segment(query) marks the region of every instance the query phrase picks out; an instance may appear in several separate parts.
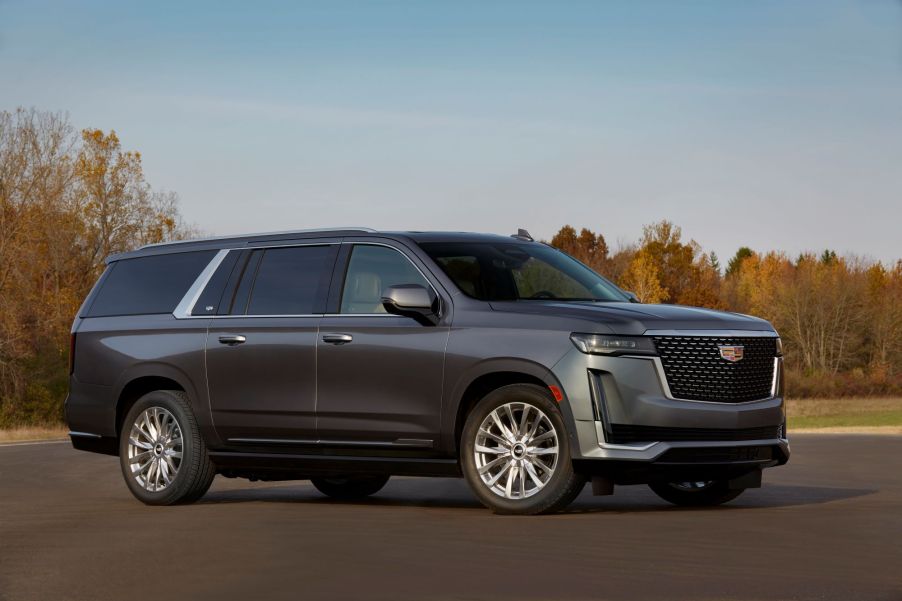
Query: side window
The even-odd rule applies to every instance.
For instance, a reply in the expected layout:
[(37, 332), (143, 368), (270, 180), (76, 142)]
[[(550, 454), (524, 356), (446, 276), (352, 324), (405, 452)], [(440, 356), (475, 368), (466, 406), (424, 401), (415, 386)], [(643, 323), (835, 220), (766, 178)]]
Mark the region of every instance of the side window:
[(87, 313), (87, 317), (148, 314), (163, 314), (172, 312), (203, 269), (207, 266), (218, 251), (210, 250), (154, 255), (118, 261), (112, 265)]
[[(306, 246), (265, 249), (256, 269), (256, 276), (248, 299), (246, 315), (301, 315), (321, 313), (324, 311), (325, 299), (334, 259), (335, 247), (330, 245)], [(245, 277), (254, 275), (250, 272)]]
[(386, 313), (381, 301), (382, 292), (391, 285), (416, 284), (429, 288), (430, 284), (407, 258), (398, 251), (387, 247), (360, 244), (354, 247), (350, 259), (347, 270), (341, 299), (340, 312), (344, 314), (361, 314)]

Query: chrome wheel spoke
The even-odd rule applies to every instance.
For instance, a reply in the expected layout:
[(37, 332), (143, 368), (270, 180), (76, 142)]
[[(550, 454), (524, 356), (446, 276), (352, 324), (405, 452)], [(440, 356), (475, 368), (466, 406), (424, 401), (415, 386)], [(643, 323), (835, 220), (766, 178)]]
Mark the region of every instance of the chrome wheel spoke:
[(506, 456), (504, 457), (499, 457), (482, 466), (478, 468), (479, 473), (482, 474), (488, 473), (493, 468), (503, 463), (507, 463), (509, 461)]
[(481, 428), (478, 433), (478, 436), (482, 436), (499, 444), (506, 446), (510, 444), (510, 442), (502, 437), (495, 434), (486, 429)]
[(505, 465), (505, 467), (501, 469), (493, 476), (486, 482), (491, 485), (495, 485), (509, 470), (513, 462), (509, 460)]
[(524, 404), (518, 428), (518, 436), (528, 437), (527, 430), (529, 414), (530, 414), (531, 406), (526, 404)]
[(528, 453), (532, 455), (558, 455), (558, 449), (555, 445), (555, 447), (529, 447), (527, 450)]
[(517, 466), (511, 465), (507, 471), (507, 476), (505, 486), (505, 490), (507, 498), (512, 498), (512, 486), (518, 470)]
[(503, 447), (489, 447), (482, 445), (476, 445), (475, 450), (477, 453), (481, 453), (501, 455), (507, 455), (510, 453), (510, 449)]
[(526, 471), (530, 478), (538, 487), (542, 487), (545, 483), (538, 475), (536, 471), (535, 467), (532, 462), (526, 462), (524, 466), (525, 466)]
[(515, 440), (513, 433), (505, 426), (501, 418), (498, 414), (497, 410), (492, 412), (491, 416), (494, 423), (500, 431), (502, 435), (508, 443), (513, 443)]
[(528, 441), (530, 445), (534, 445), (539, 442), (542, 442), (546, 440), (550, 440), (556, 437), (554, 431), (547, 431), (540, 435), (529, 439)]

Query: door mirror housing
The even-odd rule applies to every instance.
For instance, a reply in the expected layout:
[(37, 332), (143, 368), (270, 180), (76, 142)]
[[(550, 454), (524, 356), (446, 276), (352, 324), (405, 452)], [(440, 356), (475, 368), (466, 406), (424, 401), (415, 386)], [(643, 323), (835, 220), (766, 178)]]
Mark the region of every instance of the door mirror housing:
[(384, 290), (381, 300), (383, 306), (388, 313), (413, 318), (425, 325), (436, 325), (439, 320), (439, 300), (432, 291), (418, 284), (392, 285)]
[(638, 297), (634, 292), (623, 290), (624, 294), (628, 297), (630, 303), (637, 303), (641, 304), (641, 300)]

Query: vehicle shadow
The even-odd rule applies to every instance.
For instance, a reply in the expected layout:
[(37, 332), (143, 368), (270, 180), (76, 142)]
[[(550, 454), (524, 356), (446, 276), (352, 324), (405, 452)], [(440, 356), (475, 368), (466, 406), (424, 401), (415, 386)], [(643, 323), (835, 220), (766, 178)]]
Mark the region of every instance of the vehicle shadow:
[[(321, 494), (308, 482), (249, 484), (247, 488), (230, 487), (225, 490), (212, 490), (197, 503), (203, 504), (261, 503), (293, 503), (317, 505), (358, 505), (370, 507), (412, 507), (428, 509), (448, 509), (485, 510), (461, 479), (409, 478), (394, 478), (382, 491), (366, 499), (349, 501), (335, 500)], [(660, 511), (737, 511), (753, 509), (814, 505), (856, 498), (877, 493), (879, 489), (830, 487), (772, 484), (766, 484), (762, 489), (751, 489), (729, 504), (712, 508), (687, 508), (675, 507), (660, 499), (645, 486), (630, 486), (616, 487), (614, 496), (594, 497), (588, 487), (563, 514), (662, 512)]]

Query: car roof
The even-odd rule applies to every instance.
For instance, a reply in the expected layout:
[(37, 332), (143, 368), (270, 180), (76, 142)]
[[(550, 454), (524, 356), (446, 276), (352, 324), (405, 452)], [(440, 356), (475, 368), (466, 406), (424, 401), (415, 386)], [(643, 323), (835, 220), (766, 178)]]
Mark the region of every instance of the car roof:
[(420, 231), (381, 231), (364, 227), (329, 228), (306, 229), (250, 234), (243, 234), (167, 242), (145, 245), (136, 250), (112, 255), (105, 261), (110, 262), (143, 256), (200, 250), (215, 250), (227, 248), (237, 248), (271, 242), (323, 238), (373, 236), (395, 239), (405, 239), (415, 243), (434, 242), (495, 242), (530, 241), (525, 238), (482, 233), (464, 232)]

